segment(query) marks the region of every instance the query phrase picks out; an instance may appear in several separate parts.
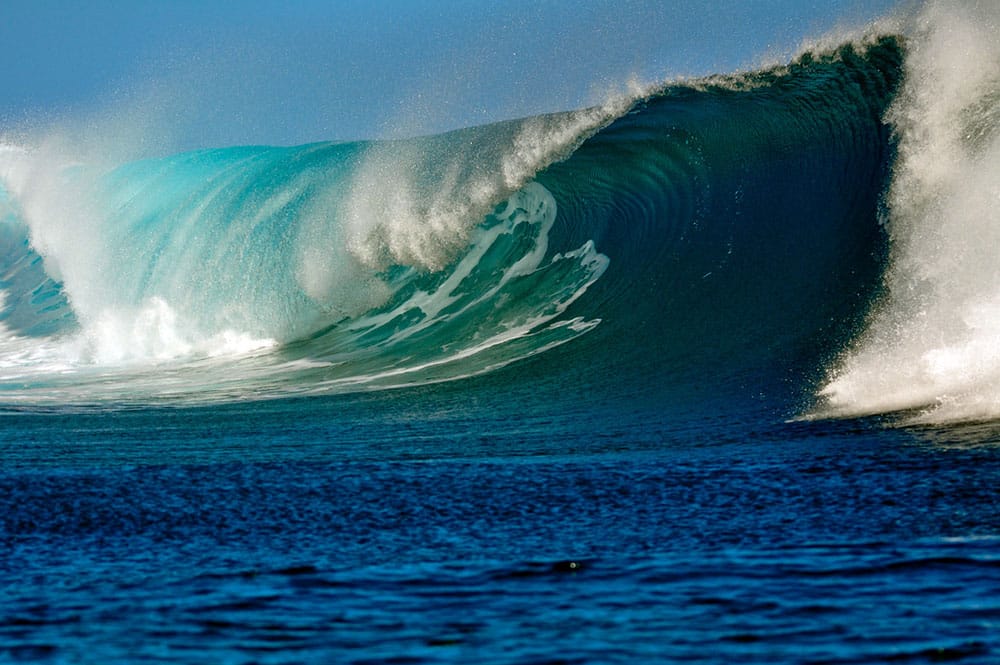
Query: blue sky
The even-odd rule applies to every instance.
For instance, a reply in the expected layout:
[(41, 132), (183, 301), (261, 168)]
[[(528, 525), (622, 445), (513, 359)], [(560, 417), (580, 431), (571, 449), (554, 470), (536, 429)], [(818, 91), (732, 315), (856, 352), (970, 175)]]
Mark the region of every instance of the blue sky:
[(509, 0), (505, 1), (209, 0), (1, 0), (0, 41), (5, 63), (0, 79), (0, 132), (61, 117), (123, 116), (147, 119), (143, 131), (170, 133), (179, 147), (244, 143), (296, 143), (327, 139), (345, 140), (407, 132), (425, 132), (584, 105), (638, 73), (645, 80), (723, 71), (749, 66), (767, 56), (787, 56), (804, 39), (840, 27), (863, 24), (891, 9), (895, 0)]

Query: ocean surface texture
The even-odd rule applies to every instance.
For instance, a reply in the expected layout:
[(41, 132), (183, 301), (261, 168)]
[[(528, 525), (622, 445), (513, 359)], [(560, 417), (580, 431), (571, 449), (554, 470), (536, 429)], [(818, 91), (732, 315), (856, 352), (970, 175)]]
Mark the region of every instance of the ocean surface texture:
[(756, 71), (641, 86), (594, 107), (391, 141), (216, 148), (123, 162), (66, 141), (0, 144), (0, 662), (57, 663), (865, 663), (1000, 662), (1000, 10), (987, 3), (929, 3), (910, 17), (806, 48), (791, 62)]

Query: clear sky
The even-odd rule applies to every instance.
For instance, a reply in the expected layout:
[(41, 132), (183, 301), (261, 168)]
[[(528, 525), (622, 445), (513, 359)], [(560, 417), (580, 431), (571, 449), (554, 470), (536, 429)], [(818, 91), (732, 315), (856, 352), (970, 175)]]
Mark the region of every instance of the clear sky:
[(0, 47), (4, 55), (0, 83), (0, 133), (60, 117), (124, 116), (145, 119), (144, 132), (169, 131), (178, 147), (248, 143), (295, 143), (328, 139), (341, 140), (440, 130), (494, 120), (586, 105), (636, 74), (644, 80), (730, 71), (773, 57), (788, 57), (803, 40), (837, 28), (862, 25), (889, 11), (894, 0), (163, 0), (0, 0)]

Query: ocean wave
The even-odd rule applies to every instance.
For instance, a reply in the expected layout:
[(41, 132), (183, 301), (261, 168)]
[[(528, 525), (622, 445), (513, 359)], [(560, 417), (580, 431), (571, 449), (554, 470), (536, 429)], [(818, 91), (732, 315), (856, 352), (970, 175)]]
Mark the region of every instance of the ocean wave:
[[(908, 396), (916, 357), (963, 377), (962, 394), (989, 404), (994, 311), (989, 242), (962, 242), (936, 259), (947, 279), (936, 281), (922, 260), (941, 238), (967, 237), (968, 223), (989, 236), (995, 210), (996, 72), (989, 39), (994, 19), (929, 4), (910, 23), (874, 26), (848, 39), (811, 46), (789, 63), (737, 74), (639, 87), (597, 106), (405, 140), (211, 149), (124, 163), (89, 160), (60, 141), (0, 149), (0, 292), (0, 402), (20, 404), (206, 402), (373, 390), (490, 374), (509, 382), (564, 376), (581, 390), (657, 404), (704, 398), (706, 383), (718, 395), (764, 396), (778, 412), (824, 418), (946, 404), (955, 394), (932, 382)], [(957, 73), (939, 37), (958, 25), (982, 62)], [(944, 210), (952, 227), (912, 232)], [(946, 268), (975, 250), (977, 258), (962, 271)], [(956, 326), (960, 328), (949, 344), (927, 345)], [(946, 101), (933, 91), (943, 80), (954, 88)], [(912, 326), (913, 313), (930, 311), (927, 325)], [(908, 300), (902, 292), (940, 295)], [(941, 295), (967, 289), (968, 299)], [(498, 372), (519, 360), (520, 372)]]

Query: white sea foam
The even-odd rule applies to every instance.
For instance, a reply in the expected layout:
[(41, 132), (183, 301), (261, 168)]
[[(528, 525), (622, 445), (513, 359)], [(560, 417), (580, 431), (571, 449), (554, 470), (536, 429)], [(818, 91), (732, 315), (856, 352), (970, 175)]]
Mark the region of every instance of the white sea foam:
[(866, 332), (843, 358), (820, 393), (823, 403), (819, 415), (846, 416), (916, 409), (920, 414), (907, 420), (927, 423), (1000, 417), (1000, 4), (993, 2), (929, 2), (918, 13), (909, 31), (904, 85), (888, 116), (899, 136), (899, 153), (889, 197), (890, 267), (886, 276), (887, 296), (874, 313)]
[(273, 339), (255, 338), (243, 332), (227, 330), (207, 335), (188, 326), (165, 300), (154, 296), (138, 308), (121, 308), (103, 311), (81, 334), (67, 343), (74, 347), (79, 361), (107, 366), (134, 363), (159, 362), (193, 358), (241, 355), (272, 348), (278, 343)]

